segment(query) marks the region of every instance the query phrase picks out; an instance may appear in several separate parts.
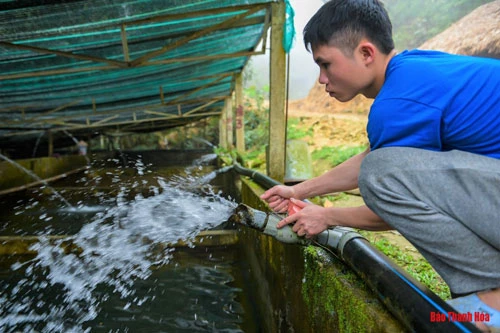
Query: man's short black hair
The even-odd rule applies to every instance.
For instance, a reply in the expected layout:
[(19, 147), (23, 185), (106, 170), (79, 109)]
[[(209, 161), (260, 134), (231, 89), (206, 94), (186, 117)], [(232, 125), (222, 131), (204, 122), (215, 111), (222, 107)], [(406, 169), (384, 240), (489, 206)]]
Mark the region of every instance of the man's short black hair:
[(318, 46), (323, 45), (333, 45), (343, 51), (346, 55), (350, 55), (363, 37), (365, 37), (378, 47), (381, 52), (388, 55), (394, 48), (394, 44), (392, 36), (392, 25), (389, 16), (382, 3), (377, 0), (331, 0), (325, 3), (309, 21), (304, 29), (303, 35), (305, 47), (309, 51)]

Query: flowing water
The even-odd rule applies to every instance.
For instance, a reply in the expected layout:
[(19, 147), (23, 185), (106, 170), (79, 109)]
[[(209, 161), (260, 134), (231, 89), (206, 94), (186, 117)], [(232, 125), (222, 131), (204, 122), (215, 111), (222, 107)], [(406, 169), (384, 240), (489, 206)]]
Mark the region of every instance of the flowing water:
[[(131, 331), (149, 326), (154, 331), (180, 332), (207, 331), (241, 332), (242, 305), (236, 301), (239, 289), (231, 284), (234, 279), (232, 261), (237, 260), (235, 254), (227, 251), (202, 253), (206, 264), (198, 264), (200, 254), (175, 251), (166, 245), (182, 240), (190, 242), (200, 231), (217, 227), (231, 215), (236, 204), (215, 191), (207, 182), (211, 177), (199, 177), (193, 172), (203, 167), (198, 164), (186, 169), (186, 175), (168, 179), (154, 175), (156, 185), (152, 186), (146, 176), (152, 177), (145, 164), (138, 160), (135, 165), (135, 175), (127, 183), (121, 177), (115, 184), (119, 190), (113, 199), (107, 198), (99, 201), (100, 208), (85, 216), (83, 225), (64, 230), (76, 232), (63, 239), (53, 239), (43, 236), (30, 248), (38, 253), (31, 258), (8, 257), (0, 271), (0, 331), (78, 332), (101, 331)], [(51, 219), (51, 209), (43, 213), (44, 232), (57, 230), (57, 218)], [(41, 205), (32, 201), (29, 205), (18, 204), (17, 210), (23, 215), (23, 209), (29, 210)], [(175, 258), (186, 256), (197, 258), (194, 265)], [(132, 190), (142, 186), (148, 189), (148, 196), (137, 190), (131, 199)], [(100, 177), (90, 177), (90, 172), (84, 179), (86, 184)], [(69, 220), (75, 219), (70, 211)], [(115, 171), (111, 179), (117, 178)]]
[(2, 159), (8, 163), (21, 170), (27, 174), (35, 180), (36, 180), (43, 184), (60, 200), (65, 203), (67, 207), (72, 207), (72, 205), (53, 188), (44, 180), (30, 170), (25, 168), (21, 165), (1, 154), (0, 155), (0, 159)]

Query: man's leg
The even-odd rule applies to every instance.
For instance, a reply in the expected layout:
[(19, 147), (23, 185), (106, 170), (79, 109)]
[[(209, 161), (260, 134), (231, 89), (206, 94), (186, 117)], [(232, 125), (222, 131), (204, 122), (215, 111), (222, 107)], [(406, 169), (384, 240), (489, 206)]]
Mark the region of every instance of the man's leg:
[(382, 148), (369, 153), (362, 163), (359, 179), (359, 186), (365, 202), (373, 211), (407, 238), (417, 248), (448, 284), (453, 294), (465, 294), (500, 287), (500, 160), (458, 151), (442, 152), (435, 152), (411, 148)]

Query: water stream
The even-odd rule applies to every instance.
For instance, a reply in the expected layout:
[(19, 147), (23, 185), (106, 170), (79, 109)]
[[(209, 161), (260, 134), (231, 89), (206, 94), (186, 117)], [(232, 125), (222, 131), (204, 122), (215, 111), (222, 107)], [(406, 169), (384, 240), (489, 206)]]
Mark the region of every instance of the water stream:
[[(179, 176), (172, 181), (158, 177), (158, 187), (151, 188), (153, 195), (146, 197), (138, 193), (132, 200), (127, 199), (130, 188), (125, 184), (115, 199), (114, 204), (104, 211), (98, 213), (75, 234), (63, 239), (55, 240), (43, 236), (32, 247), (38, 254), (27, 261), (19, 260), (11, 265), (10, 270), (18, 279), (0, 284), (0, 331), (79, 332), (90, 332), (89, 324), (96, 320), (109, 299), (118, 299), (120, 311), (125, 312), (152, 304), (158, 296), (154, 293), (144, 293), (139, 291), (141, 282), (152, 278), (158, 267), (168, 266), (173, 256), (173, 249), (165, 245), (182, 240), (190, 242), (200, 231), (216, 227), (227, 220), (236, 205), (211, 189), (209, 185), (189, 174), (183, 181)], [(138, 162), (136, 166), (138, 178), (146, 173), (144, 164)], [(197, 191), (192, 191), (193, 184), (197, 185)], [(141, 180), (134, 180), (137, 185)]]
[[(65, 130), (63, 132), (73, 140), (73, 141), (76, 145), (78, 148), (80, 145), (80, 143), (77, 138), (72, 135), (72, 134)], [(84, 156), (87, 162), (87, 164), (88, 164), (92, 163), (86, 153)]]
[(5, 156), (1, 154), (0, 153), (0, 158), (9, 163), (15, 167), (21, 170), (31, 177), (35, 180), (39, 181), (41, 183), (47, 188), (61, 201), (68, 207), (73, 208), (73, 206), (57, 191), (52, 187), (43, 179), (30, 170), (26, 168)]
[(45, 133), (43, 131), (37, 138), (36, 142), (33, 149), (32, 157), (34, 158), (36, 155), (37, 150), (40, 143), (41, 139)]

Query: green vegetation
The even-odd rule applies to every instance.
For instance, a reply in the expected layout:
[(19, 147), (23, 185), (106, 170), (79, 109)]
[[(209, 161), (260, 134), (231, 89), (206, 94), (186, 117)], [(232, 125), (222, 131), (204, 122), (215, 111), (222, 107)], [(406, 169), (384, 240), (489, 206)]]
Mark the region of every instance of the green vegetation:
[(312, 137), (313, 135), (313, 128), (311, 127), (304, 129), (303, 126), (299, 126), (301, 122), (299, 118), (289, 118), (287, 122), (287, 140), (291, 140), (302, 139), (308, 137)]
[[(249, 167), (260, 169), (264, 164), (266, 147), (268, 143), (269, 133), (269, 109), (265, 102), (265, 96), (267, 96), (269, 88), (259, 89), (254, 86), (245, 89), (244, 93), (247, 98), (244, 106), (246, 111), (244, 123), (245, 129), (245, 143), (246, 151), (242, 157)], [(311, 137), (313, 133), (313, 129), (309, 128), (305, 130), (300, 125), (300, 120), (296, 118), (292, 118), (288, 120), (287, 129), (287, 139), (302, 139), (306, 137)]]
[(417, 1), (397, 0), (384, 0), (385, 5), (393, 23), (393, 32), (396, 48), (400, 50), (417, 48), (426, 41), (445, 30), (457, 21), (481, 5), (491, 2), (493, 0), (421, 0)]
[(438, 275), (429, 263), (422, 257), (413, 255), (393, 244), (384, 238), (375, 238), (376, 233), (361, 230), (359, 233), (369, 240), (371, 244), (393, 260), (414, 278), (426, 286), (443, 299), (450, 299), (450, 292), (449, 288), (442, 278)]
[(342, 193), (337, 193), (333, 195), (327, 195), (311, 198), (311, 202), (315, 203), (316, 204), (324, 206), (325, 202), (328, 201), (330, 202), (343, 201), (349, 200), (349, 196), (350, 197), (347, 193), (341, 192)]
[(245, 143), (246, 151), (242, 157), (247, 166), (254, 168), (258, 168), (262, 166), (265, 161), (265, 153), (269, 135), (269, 109), (264, 103), (264, 96), (268, 94), (269, 89), (268, 85), (261, 90), (253, 86), (245, 89), (244, 94), (247, 98), (245, 100), (244, 107), (246, 111), (244, 120), (245, 136)]
[(331, 165), (333, 167), (343, 162), (351, 157), (360, 153), (366, 150), (367, 146), (357, 146), (353, 147), (323, 147), (319, 150), (315, 150), (312, 154), (312, 160), (324, 160), (328, 161)]

